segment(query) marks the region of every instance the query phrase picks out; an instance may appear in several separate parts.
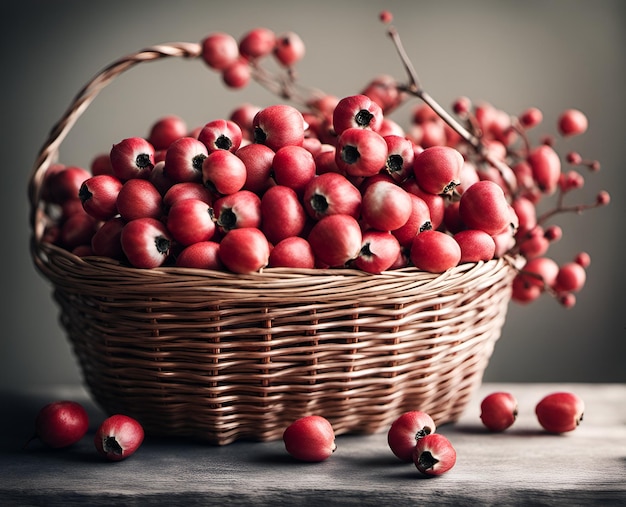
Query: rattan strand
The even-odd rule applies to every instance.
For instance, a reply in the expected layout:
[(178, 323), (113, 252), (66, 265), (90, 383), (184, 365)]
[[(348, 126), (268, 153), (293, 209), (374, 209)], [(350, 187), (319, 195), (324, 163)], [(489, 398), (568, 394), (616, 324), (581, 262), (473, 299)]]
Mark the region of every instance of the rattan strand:
[(39, 152), (29, 183), (32, 234), (31, 253), (36, 268), (51, 284), (63, 324), (92, 397), (109, 413), (122, 412), (138, 418), (149, 434), (188, 437), (220, 445), (240, 439), (269, 440), (280, 438), (286, 426), (296, 418), (314, 412), (330, 419), (337, 434), (382, 431), (403, 411), (417, 409), (429, 412), (438, 424), (457, 420), (480, 381), (505, 321), (514, 270), (510, 259), (462, 265), (438, 276), (409, 268), (376, 275), (353, 270), (308, 270), (268, 269), (249, 275), (169, 267), (150, 270), (135, 269), (108, 259), (93, 257), (81, 258), (43, 241), (44, 231), (51, 221), (41, 197), (41, 187), (50, 164), (57, 159), (60, 143), (98, 93), (120, 74), (140, 63), (171, 57), (196, 58), (201, 53), (199, 44), (175, 43), (151, 47), (113, 62), (80, 91)]

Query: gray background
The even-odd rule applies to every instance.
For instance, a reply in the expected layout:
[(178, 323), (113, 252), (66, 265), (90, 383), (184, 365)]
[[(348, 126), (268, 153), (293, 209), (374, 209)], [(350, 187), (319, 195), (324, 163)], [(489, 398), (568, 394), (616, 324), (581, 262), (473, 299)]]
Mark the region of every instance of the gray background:
[[(591, 202), (600, 188), (611, 190), (613, 199), (609, 208), (560, 219), (565, 238), (550, 250), (558, 262), (569, 261), (577, 251), (586, 250), (593, 256), (587, 285), (573, 310), (565, 310), (547, 296), (525, 308), (512, 303), (503, 333), (484, 378), (494, 381), (625, 381), (624, 264), (624, 160), (626, 5), (622, 0), (496, 1), (288, 1), (118, 1), (21, 0), (2, 7), (2, 131), (3, 159), (1, 192), (3, 245), (0, 249), (2, 272), (0, 387), (5, 389), (30, 388), (49, 383), (80, 383), (80, 373), (58, 322), (48, 283), (34, 270), (28, 249), (29, 235), (26, 183), (37, 151), (75, 94), (100, 68), (121, 56), (159, 42), (200, 40), (212, 31), (226, 31), (237, 37), (257, 26), (299, 33), (307, 45), (307, 55), (299, 70), (301, 81), (339, 96), (354, 94), (377, 73), (388, 73), (403, 79), (403, 70), (376, 14), (384, 7), (394, 12), (397, 26), (427, 90), (447, 108), (458, 95), (487, 100), (513, 114), (535, 105), (544, 111), (544, 132), (552, 131), (558, 113), (567, 107), (577, 107), (589, 114), (590, 132), (558, 146), (563, 150), (575, 149), (602, 162), (601, 173), (590, 176), (578, 199)], [(153, 120), (168, 113), (180, 114), (191, 126), (228, 115), (236, 105), (247, 100), (263, 107), (280, 101), (254, 84), (240, 93), (223, 88), (218, 76), (199, 62), (177, 60), (144, 65), (127, 73), (103, 91), (62, 145), (62, 162), (86, 166), (93, 156), (125, 137), (144, 134)], [(409, 111), (406, 107), (395, 118), (406, 123)]]

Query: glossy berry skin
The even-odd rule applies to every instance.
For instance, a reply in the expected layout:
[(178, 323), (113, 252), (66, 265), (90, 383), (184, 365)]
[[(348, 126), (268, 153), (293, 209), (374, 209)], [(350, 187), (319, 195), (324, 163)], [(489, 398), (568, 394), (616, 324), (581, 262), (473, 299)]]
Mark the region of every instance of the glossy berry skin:
[(219, 243), (212, 241), (205, 241), (192, 244), (186, 247), (180, 252), (176, 258), (176, 267), (185, 267), (201, 269), (224, 270), (223, 264), (219, 258)]
[(202, 182), (202, 169), (203, 163), (208, 154), (208, 151), (205, 145), (197, 139), (192, 137), (182, 137), (173, 142), (166, 151), (164, 162), (164, 174), (168, 179), (174, 183), (189, 182)]
[(436, 230), (427, 230), (417, 235), (412, 244), (410, 252), (410, 257), (411, 261), (417, 268), (434, 273), (442, 273), (456, 266), (460, 262), (461, 256), (461, 250), (459, 244), (455, 241), (453, 237)]
[(141, 218), (130, 221), (126, 224), (121, 232), (120, 240), (123, 252), (132, 266), (140, 268), (154, 268), (163, 264), (167, 259), (170, 252), (171, 240), (170, 235), (163, 223), (158, 220), (151, 218)]
[(338, 102), (333, 112), (333, 127), (336, 134), (339, 135), (347, 129), (352, 128), (370, 129), (377, 132), (381, 128), (383, 119), (383, 112), (380, 106), (367, 96), (361, 94), (344, 97)]
[(227, 232), (235, 228), (250, 227), (259, 228), (261, 223), (261, 198), (256, 194), (246, 190), (239, 191), (222, 197), (214, 201), (212, 214), (217, 224), (223, 232)]
[(314, 219), (318, 220), (325, 216), (333, 214), (346, 214), (356, 218), (360, 216), (362, 196), (358, 188), (353, 185), (345, 176), (335, 172), (329, 172), (318, 175), (305, 186), (303, 198), (303, 205), (309, 216)]
[(400, 255), (401, 249), (399, 242), (390, 232), (385, 232), (373, 230), (368, 230), (363, 233), (362, 238), (362, 246), (359, 254), (355, 261), (356, 267), (368, 273), (379, 274), (387, 270), (393, 265)]
[(231, 120), (218, 119), (205, 124), (198, 134), (198, 141), (205, 145), (209, 153), (219, 149), (230, 151), (234, 153), (240, 147), (243, 137), (242, 130), (238, 124)]
[(156, 151), (165, 150), (175, 141), (180, 138), (185, 136), (187, 132), (187, 125), (183, 119), (174, 115), (168, 115), (170, 116), (165, 116), (154, 122), (151, 128), (147, 139), (150, 144), (152, 144)]
[(292, 106), (284, 104), (278, 104), (266, 107), (260, 110), (253, 119), (254, 140), (258, 143), (263, 144), (276, 151), (284, 146), (292, 145), (301, 146), (304, 140), (305, 122), (301, 112)]
[(146, 140), (139, 137), (132, 137), (123, 140), (113, 146), (110, 152), (110, 158), (112, 171), (115, 176), (122, 181), (126, 181), (133, 178), (147, 178), (154, 167), (155, 163), (155, 148)]
[(491, 431), (496, 432), (500, 432), (505, 430), (511, 426), (515, 421), (518, 413), (517, 406), (517, 401), (511, 393), (505, 392), (494, 392), (485, 397), (482, 401), (480, 406), (481, 410), (480, 418), (485, 427)]
[(283, 440), (287, 452), (292, 456), (300, 461), (313, 462), (320, 462), (329, 458), (336, 449), (335, 436), (331, 423), (323, 417), (316, 415), (310, 415), (298, 419), (289, 425), (285, 430), (283, 434)]
[(231, 152), (227, 150), (217, 150), (212, 152), (204, 159), (202, 167), (202, 180), (204, 185), (222, 195), (226, 195), (234, 193), (242, 189), (246, 181), (247, 174), (245, 165), (241, 159)]
[(496, 244), (492, 236), (483, 231), (474, 229), (466, 229), (455, 234), (454, 237), (461, 249), (461, 256), (460, 263), (487, 261), (491, 260), (495, 256)]
[(216, 32), (209, 35), (202, 40), (202, 59), (209, 67), (215, 70), (221, 70), (225, 69), (238, 59), (239, 55), (239, 49), (237, 41), (229, 34), (220, 32)]
[(374, 175), (380, 172), (385, 165), (387, 157), (387, 144), (383, 137), (376, 132), (372, 130), (354, 127), (346, 129), (342, 132), (337, 141), (335, 156), (335, 161), (340, 171), (349, 176), (361, 176), (365, 177)]
[(167, 229), (175, 241), (180, 245), (187, 246), (202, 241), (208, 241), (213, 237), (216, 228), (211, 209), (206, 203), (198, 199), (187, 199), (175, 202), (172, 206), (167, 217)]
[(133, 418), (122, 414), (116, 414), (109, 417), (102, 422), (94, 437), (94, 444), (99, 454), (110, 461), (120, 461), (125, 459), (134, 454), (141, 445), (144, 438), (144, 432), (143, 428), (139, 422)]
[(92, 177), (86, 180), (81, 186), (78, 195), (86, 212), (93, 217), (99, 220), (108, 220), (117, 214), (117, 197), (123, 185), (119, 179), (111, 175), (101, 174)]
[(405, 225), (409, 219), (412, 213), (412, 202), (410, 194), (394, 183), (384, 180), (378, 180), (368, 186), (363, 194), (361, 206), (362, 217), (369, 226), (380, 231), (393, 231)]
[(583, 419), (584, 408), (584, 402), (580, 397), (571, 392), (557, 392), (546, 395), (536, 406), (535, 411), (539, 422), (546, 431), (559, 434), (575, 430)]
[(271, 250), (269, 258), (269, 267), (283, 267), (313, 269), (315, 266), (315, 257), (312, 248), (306, 239), (298, 236), (292, 236), (284, 239), (277, 243)]
[(503, 190), (498, 184), (488, 180), (484, 180), (476, 183), (467, 188), (460, 198), (459, 205), (459, 215), (461, 219), (469, 228), (482, 230), (491, 235), (499, 234), (511, 223), (511, 212)]
[(313, 226), (309, 234), (308, 239), (315, 254), (316, 260), (331, 267), (339, 267), (344, 265), (358, 256), (361, 249), (362, 241), (362, 234), (360, 226), (356, 219), (350, 215), (340, 214), (333, 214), (322, 218)]
[(131, 221), (140, 218), (152, 218), (159, 219), (162, 215), (163, 200), (161, 195), (157, 188), (148, 180), (142, 179), (132, 179), (125, 182), (120, 190), (119, 190), (116, 203), (118, 212), (124, 220)]
[(413, 170), (415, 179), (420, 188), (433, 194), (442, 195), (451, 193), (457, 185), (461, 183), (460, 178), (461, 170), (464, 164), (463, 156), (456, 149), (446, 146), (431, 146), (415, 156), (413, 164)]
[(259, 271), (264, 267), (268, 265), (269, 260), (270, 246), (264, 234), (258, 228), (238, 228), (226, 233), (220, 242), (219, 257), (224, 266), (229, 270), (235, 273), (242, 274), (247, 274)]
[(263, 195), (260, 202), (261, 225), (261, 229), (271, 243), (275, 244), (289, 237), (296, 236), (301, 234), (306, 224), (307, 218), (305, 210), (294, 190), (288, 187), (280, 185), (275, 185), (266, 191)]
[(401, 460), (407, 462), (412, 462), (415, 447), (418, 440), (436, 431), (436, 425), (430, 415), (422, 411), (415, 410), (406, 412), (399, 416), (392, 424), (388, 431), (387, 438), (388, 444), (393, 453)]
[(74, 444), (83, 438), (88, 429), (88, 414), (82, 405), (74, 401), (63, 400), (53, 402), (46, 405), (39, 411), (35, 421), (35, 434), (38, 439), (46, 445), (53, 448), (63, 448)]
[(413, 460), (416, 467), (419, 471), (426, 475), (437, 476), (444, 474), (454, 467), (456, 460), (456, 451), (449, 440), (443, 435), (436, 433), (431, 433), (418, 440), (416, 444), (413, 456)]

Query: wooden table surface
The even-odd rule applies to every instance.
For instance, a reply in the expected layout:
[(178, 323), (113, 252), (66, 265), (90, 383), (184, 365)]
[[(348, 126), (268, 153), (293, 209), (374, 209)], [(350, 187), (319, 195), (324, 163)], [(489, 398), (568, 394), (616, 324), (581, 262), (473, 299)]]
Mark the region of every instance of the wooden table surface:
[[(38, 506), (107, 505), (129, 506), (140, 505), (231, 506), (250, 505), (295, 506), (321, 505), (430, 506), (601, 506), (626, 505), (626, 384), (484, 384), (477, 393), (459, 422), (437, 429), (451, 440), (458, 453), (456, 466), (444, 476), (424, 479), (413, 465), (400, 462), (388, 449), (385, 433), (363, 436), (337, 436), (338, 449), (326, 462), (312, 464), (297, 462), (288, 456), (281, 441), (262, 443), (239, 442), (221, 447), (180, 440), (147, 438), (136, 454), (124, 461), (116, 463), (105, 462), (96, 453), (92, 440), (95, 427), (104, 417), (81, 388), (48, 388), (35, 392), (1, 394), (4, 416), (1, 423), (0, 444), (1, 448), (0, 505)], [(67, 398), (86, 403), (92, 423), (87, 437), (73, 447), (63, 450), (50, 450), (35, 441), (23, 450), (23, 444), (31, 436), (35, 414), (48, 401)], [(541, 430), (534, 414), (534, 406), (546, 393), (568, 389), (582, 397), (586, 405), (584, 420), (576, 431), (562, 435), (550, 435)], [(479, 405), (484, 395), (497, 390), (506, 390), (518, 397), (520, 413), (515, 425), (504, 433), (492, 434), (483, 429), (479, 417)]]

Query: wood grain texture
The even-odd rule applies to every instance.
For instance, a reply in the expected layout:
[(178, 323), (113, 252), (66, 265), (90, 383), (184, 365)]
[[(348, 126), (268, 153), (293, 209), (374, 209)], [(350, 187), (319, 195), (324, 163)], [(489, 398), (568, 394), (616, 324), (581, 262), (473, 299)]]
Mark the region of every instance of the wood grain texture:
[[(459, 422), (439, 428), (439, 432), (449, 437), (458, 452), (457, 464), (449, 473), (437, 478), (423, 478), (413, 465), (400, 462), (389, 450), (384, 432), (366, 436), (342, 435), (337, 438), (338, 450), (328, 461), (317, 464), (298, 463), (287, 455), (281, 441), (259, 443), (242, 441), (220, 447), (189, 440), (148, 438), (134, 456), (120, 463), (104, 463), (96, 453), (92, 441), (94, 431), (103, 415), (88, 399), (84, 391), (75, 388), (42, 390), (36, 393), (2, 393), (2, 405), (9, 408), (14, 417), (2, 419), (0, 436), (2, 472), (0, 476), (0, 505), (186, 505), (247, 505), (298, 506), (302, 505), (451, 506), (470, 505), (493, 506), (626, 506), (626, 386), (614, 384), (486, 384), (476, 393)], [(33, 441), (25, 451), (22, 447), (31, 434), (34, 417), (44, 403), (63, 397), (85, 402), (91, 417), (90, 432), (80, 443), (66, 450), (50, 450)], [(586, 403), (584, 421), (576, 431), (562, 435), (550, 435), (541, 430), (534, 414), (534, 406), (544, 395), (559, 390), (571, 390), (580, 395)], [(515, 425), (504, 433), (492, 434), (483, 429), (478, 415), (481, 398), (495, 390), (506, 390), (518, 397), (520, 413)]]

